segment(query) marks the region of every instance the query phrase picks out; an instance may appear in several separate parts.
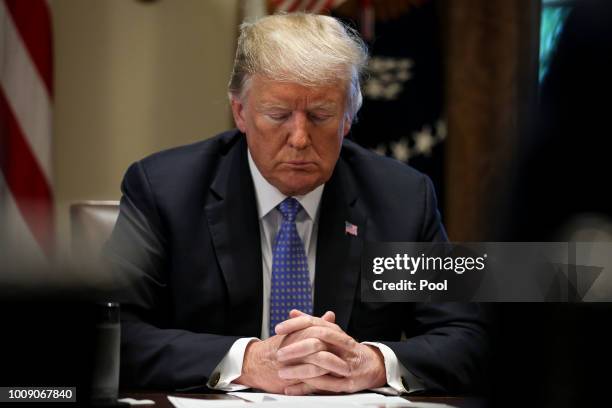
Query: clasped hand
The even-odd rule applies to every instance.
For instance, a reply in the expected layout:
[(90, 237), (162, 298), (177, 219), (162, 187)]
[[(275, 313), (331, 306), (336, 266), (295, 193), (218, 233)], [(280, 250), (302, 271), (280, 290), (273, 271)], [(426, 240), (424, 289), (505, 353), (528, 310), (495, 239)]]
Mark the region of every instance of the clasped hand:
[(379, 350), (375, 347), (361, 344), (345, 333), (335, 322), (334, 312), (327, 312), (320, 318), (308, 315), (296, 310), (292, 310), (289, 319), (277, 325), (275, 329), (276, 335), (262, 341), (256, 341), (249, 344), (244, 357), (242, 375), (234, 382), (273, 393), (283, 393), (289, 395), (302, 395), (314, 393), (349, 393), (382, 386), (386, 383), (384, 360)]

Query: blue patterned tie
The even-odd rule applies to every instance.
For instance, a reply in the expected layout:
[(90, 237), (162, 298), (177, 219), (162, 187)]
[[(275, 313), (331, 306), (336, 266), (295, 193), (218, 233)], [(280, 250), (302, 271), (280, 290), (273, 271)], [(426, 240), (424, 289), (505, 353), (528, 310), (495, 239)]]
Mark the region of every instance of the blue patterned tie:
[(295, 221), (297, 214), (301, 208), (300, 203), (293, 198), (287, 198), (277, 207), (283, 217), (282, 224), (278, 233), (273, 250), (273, 258), (270, 303), (270, 317), (269, 332), (271, 337), (275, 335), (274, 329), (277, 324), (288, 319), (290, 310), (297, 309), (305, 313), (312, 314), (312, 300), (307, 259), (303, 244), (298, 234)]

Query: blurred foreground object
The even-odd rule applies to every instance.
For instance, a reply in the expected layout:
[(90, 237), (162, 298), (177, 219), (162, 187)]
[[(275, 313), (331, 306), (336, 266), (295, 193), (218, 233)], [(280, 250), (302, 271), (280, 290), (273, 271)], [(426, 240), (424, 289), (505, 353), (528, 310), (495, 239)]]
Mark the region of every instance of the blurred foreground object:
[(586, 0), (576, 2), (566, 21), (565, 26), (559, 38), (556, 52), (552, 55), (547, 73), (542, 82), (539, 108), (534, 118), (534, 130), (526, 135), (521, 166), (518, 173), (516, 190), (513, 198), (518, 209), (511, 217), (515, 227), (512, 239), (551, 240), (585, 240), (584, 229), (591, 230), (591, 240), (598, 241), (609, 232), (612, 215), (612, 196), (608, 191), (612, 142), (610, 138), (609, 113), (609, 104), (603, 99), (612, 94), (612, 59), (612, 3), (604, 0)]

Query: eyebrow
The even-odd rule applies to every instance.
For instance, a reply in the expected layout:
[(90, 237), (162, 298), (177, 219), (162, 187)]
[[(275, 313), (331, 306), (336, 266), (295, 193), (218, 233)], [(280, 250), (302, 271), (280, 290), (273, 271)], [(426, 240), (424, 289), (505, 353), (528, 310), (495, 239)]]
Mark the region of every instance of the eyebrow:
[(258, 109), (262, 110), (277, 109), (289, 109), (288, 105), (277, 102), (262, 102), (258, 104)]
[[(286, 104), (278, 102), (272, 102), (264, 101), (259, 104), (258, 109), (261, 110), (286, 109), (290, 109), (290, 106)], [(324, 101), (320, 102), (316, 102), (307, 107), (309, 111), (316, 110), (335, 110), (336, 106), (335, 102)]]
[(335, 110), (336, 106), (336, 102), (321, 101), (323, 102), (318, 102), (308, 107), (312, 110), (315, 109), (331, 110)]

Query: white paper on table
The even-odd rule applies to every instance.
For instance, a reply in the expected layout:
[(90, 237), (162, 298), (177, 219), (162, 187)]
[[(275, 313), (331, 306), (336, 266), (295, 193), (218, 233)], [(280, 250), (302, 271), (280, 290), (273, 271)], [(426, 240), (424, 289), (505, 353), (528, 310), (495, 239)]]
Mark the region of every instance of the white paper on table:
[(363, 406), (358, 404), (349, 402), (327, 402), (303, 401), (282, 400), (284, 401), (277, 401), (254, 403), (248, 403), (249, 408), (310, 408), (314, 407), (319, 408), (358, 408)]
[(182, 397), (168, 396), (168, 400), (177, 408), (205, 408), (209, 407), (213, 408), (218, 407), (220, 408), (225, 407), (241, 407), (250, 406), (254, 405), (242, 400), (224, 399), (209, 399), (187, 398)]
[(145, 399), (137, 400), (139, 399), (129, 398), (123, 398), (118, 400), (118, 402), (123, 403), (127, 403), (133, 406), (152, 405), (156, 404), (153, 400)]
[(371, 403), (392, 404), (409, 404), (409, 401), (400, 397), (391, 397), (373, 393), (363, 393), (340, 395), (319, 395), (297, 396), (289, 396), (281, 394), (242, 392), (230, 392), (228, 394), (253, 402), (290, 402), (295, 403), (299, 402), (312, 403), (344, 403), (361, 405)]
[(358, 407), (369, 408), (454, 408), (445, 404), (421, 402), (412, 402), (406, 399), (398, 397), (391, 397), (373, 393), (366, 393), (342, 395), (325, 395), (291, 396), (279, 394), (244, 392), (232, 392), (227, 393), (243, 400), (223, 400), (187, 398), (167, 396), (171, 403), (177, 408), (213, 408), (220, 407), (263, 408), (309, 408), (315, 406), (319, 408), (354, 408)]

